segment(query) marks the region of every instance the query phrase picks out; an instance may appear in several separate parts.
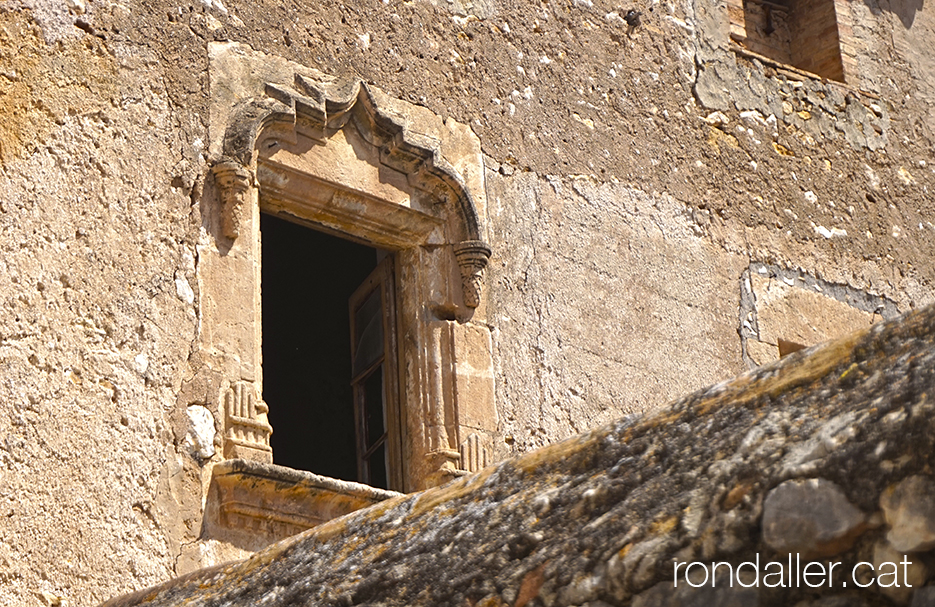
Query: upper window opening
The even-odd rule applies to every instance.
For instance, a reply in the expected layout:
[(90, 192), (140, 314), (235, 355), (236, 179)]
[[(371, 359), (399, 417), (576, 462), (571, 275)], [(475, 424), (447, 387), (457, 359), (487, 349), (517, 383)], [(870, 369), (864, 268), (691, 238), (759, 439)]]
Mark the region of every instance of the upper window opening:
[(728, 0), (728, 7), (732, 40), (747, 50), (766, 58), (832, 80), (846, 82), (855, 65), (854, 59), (848, 51), (851, 33), (846, 4), (841, 0)]

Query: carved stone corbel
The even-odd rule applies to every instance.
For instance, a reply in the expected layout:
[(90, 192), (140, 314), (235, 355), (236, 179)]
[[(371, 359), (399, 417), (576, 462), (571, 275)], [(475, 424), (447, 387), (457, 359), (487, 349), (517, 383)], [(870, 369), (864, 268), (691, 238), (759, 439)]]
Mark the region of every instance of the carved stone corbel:
[(225, 422), (224, 455), (226, 459), (238, 458), (272, 463), (272, 451), (269, 441), (273, 429), (268, 422), (268, 407), (265, 402), (257, 398), (254, 386), (251, 382), (239, 381), (234, 383), (224, 392), (222, 400)]
[(467, 307), (476, 308), (480, 301), (484, 271), (488, 263), (491, 252), (490, 246), (479, 240), (468, 240), (454, 245), (454, 251), (461, 274), (464, 302)]
[(222, 206), (222, 229), (225, 236), (233, 240), (239, 236), (242, 223), (246, 193), (252, 185), (251, 173), (244, 167), (236, 162), (227, 160), (218, 163), (212, 169), (219, 189)]

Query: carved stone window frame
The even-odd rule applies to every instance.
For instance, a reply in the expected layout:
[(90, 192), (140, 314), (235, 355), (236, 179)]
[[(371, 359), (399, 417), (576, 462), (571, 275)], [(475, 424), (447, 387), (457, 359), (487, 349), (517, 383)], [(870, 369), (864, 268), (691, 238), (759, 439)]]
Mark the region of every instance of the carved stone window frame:
[[(202, 300), (201, 330), (191, 378), (182, 389), (188, 402), (206, 402), (223, 422), (224, 457), (270, 462), (268, 407), (262, 400), (259, 212), (272, 212), (358, 242), (393, 251), (396, 261), (402, 484), (394, 489), (412, 492), (484, 466), (490, 459), (498, 423), (494, 397), (491, 337), (487, 324), (483, 274), (492, 250), (486, 242), (483, 218), (486, 206), (480, 143), (469, 128), (388, 96), (356, 78), (338, 79), (233, 42), (209, 44), (212, 99), (209, 150), (214, 164), (202, 196), (201, 207), (204, 228), (199, 246), (199, 283)], [(348, 167), (333, 158), (347, 158)]]

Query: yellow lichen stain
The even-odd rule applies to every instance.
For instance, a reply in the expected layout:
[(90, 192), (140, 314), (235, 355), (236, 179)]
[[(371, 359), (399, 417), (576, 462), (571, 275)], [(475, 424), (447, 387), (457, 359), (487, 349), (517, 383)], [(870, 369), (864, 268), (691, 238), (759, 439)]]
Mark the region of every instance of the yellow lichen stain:
[(649, 534), (653, 536), (662, 535), (669, 533), (675, 529), (679, 522), (679, 518), (676, 516), (669, 516), (653, 522), (649, 529)]
[(595, 444), (608, 434), (606, 428), (562, 441), (545, 447), (521, 456), (513, 464), (524, 472), (531, 473), (543, 465), (556, 463), (570, 458), (588, 449), (594, 448)]
[(541, 564), (535, 569), (528, 572), (524, 577), (522, 582), (513, 607), (524, 607), (528, 603), (538, 596), (539, 591), (544, 582), (544, 569), (548, 561)]
[(763, 383), (758, 392), (767, 393), (773, 397), (799, 386), (811, 383), (825, 376), (834, 368), (850, 357), (856, 344), (865, 336), (869, 329), (865, 329), (834, 341), (827, 343), (815, 351), (809, 356), (784, 370)]
[(741, 503), (745, 496), (749, 494), (750, 490), (754, 487), (752, 483), (744, 482), (740, 482), (726, 494), (722, 503), (722, 508), (726, 511), (732, 510), (735, 507)]
[(401, 503), (412, 498), (408, 495), (401, 495), (378, 503), (372, 506), (326, 522), (280, 542), (294, 543), (306, 538), (313, 538), (323, 543), (346, 532), (349, 524), (357, 521), (362, 518), (366, 520), (376, 520)]
[(779, 155), (787, 157), (793, 157), (795, 156), (794, 152), (793, 152), (784, 146), (776, 142), (772, 143), (774, 149)]
[(735, 406), (744, 406), (767, 395), (773, 398), (799, 387), (819, 380), (850, 357), (855, 346), (872, 329), (868, 328), (836, 340), (828, 342), (818, 347), (808, 356), (800, 360), (782, 359), (761, 368), (761, 373), (771, 367), (777, 368), (771, 375), (763, 377), (753, 374), (744, 374), (735, 379), (725, 383), (716, 394), (699, 402), (693, 412), (697, 415), (705, 415), (728, 404)]
[(842, 380), (847, 376), (853, 371), (858, 368), (858, 364), (855, 362), (850, 365), (847, 370), (846, 370), (839, 376), (839, 380)]
[(708, 127), (708, 134), (707, 143), (719, 153), (721, 152), (720, 144), (723, 143), (730, 147), (737, 148), (739, 147), (739, 143), (735, 137), (715, 127)]
[(637, 426), (627, 429), (623, 437), (621, 442), (628, 442), (637, 434), (637, 430), (641, 431), (647, 428), (663, 427), (670, 426), (682, 417), (683, 412), (679, 410), (668, 408), (670, 409), (663, 409), (660, 413), (641, 423)]
[(65, 40), (54, 46), (46, 43), (39, 28), (28, 11), (9, 10), (0, 13), (0, 49), (17, 49), (13, 52), (0, 51), (0, 128), (0, 164), (5, 165), (37, 148), (69, 115), (97, 111), (111, 100), (120, 83), (116, 60), (104, 49), (102, 40), (86, 34)]
[(478, 489), (496, 468), (488, 467), (475, 474), (440, 487), (426, 490), (418, 496), (412, 510), (412, 515), (418, 515), (428, 511), (443, 503), (466, 496)]

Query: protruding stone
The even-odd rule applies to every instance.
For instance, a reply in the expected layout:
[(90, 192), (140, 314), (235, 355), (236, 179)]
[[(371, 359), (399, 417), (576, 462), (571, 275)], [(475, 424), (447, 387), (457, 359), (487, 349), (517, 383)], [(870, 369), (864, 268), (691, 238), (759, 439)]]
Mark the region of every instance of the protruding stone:
[(239, 236), (243, 219), (243, 209), (245, 202), (245, 194), (251, 186), (251, 175), (247, 169), (236, 162), (225, 160), (215, 165), (213, 169), (220, 193), (222, 205), (222, 219), (224, 235), (233, 240)]
[(887, 534), (887, 539), (895, 550), (902, 552), (916, 552), (928, 550), (935, 547), (935, 484), (930, 477), (915, 475), (906, 478), (899, 483), (888, 488), (880, 497), (880, 505), (883, 510), (886, 522), (890, 528)]
[(774, 550), (785, 553), (798, 553), (808, 557), (830, 556), (850, 548), (855, 540), (865, 528), (865, 515), (848, 501), (842, 490), (835, 483), (822, 479), (789, 480), (774, 488), (767, 496), (764, 502), (762, 523), (763, 539)]
[(190, 425), (184, 441), (192, 456), (202, 460), (210, 459), (215, 453), (215, 437), (216, 433), (214, 415), (203, 405), (194, 404), (187, 407), (187, 414)]
[(202, 537), (229, 542), (242, 547), (267, 545), (354, 511), (400, 495), (396, 493), (357, 483), (316, 475), (312, 473), (261, 462), (241, 459), (222, 461), (213, 468), (209, 502)]
[(268, 463), (272, 463), (272, 450), (268, 442), (273, 429), (268, 422), (269, 407), (257, 395), (255, 386), (252, 382), (236, 381), (230, 384), (228, 388), (222, 391), (221, 398), (225, 414), (224, 455), (226, 459), (240, 458)]
[(480, 240), (471, 240), (458, 243), (454, 248), (455, 255), (461, 272), (463, 293), (465, 305), (471, 308), (476, 308), (480, 302), (483, 274), (491, 254), (491, 248)]
[[(880, 592), (900, 604), (908, 604), (913, 595), (913, 589), (921, 587), (927, 577), (927, 568), (919, 557), (911, 557), (892, 548), (887, 542), (879, 541), (874, 545), (873, 556), (873, 564), (877, 582), (877, 587)], [(930, 606), (935, 603), (924, 603)]]

